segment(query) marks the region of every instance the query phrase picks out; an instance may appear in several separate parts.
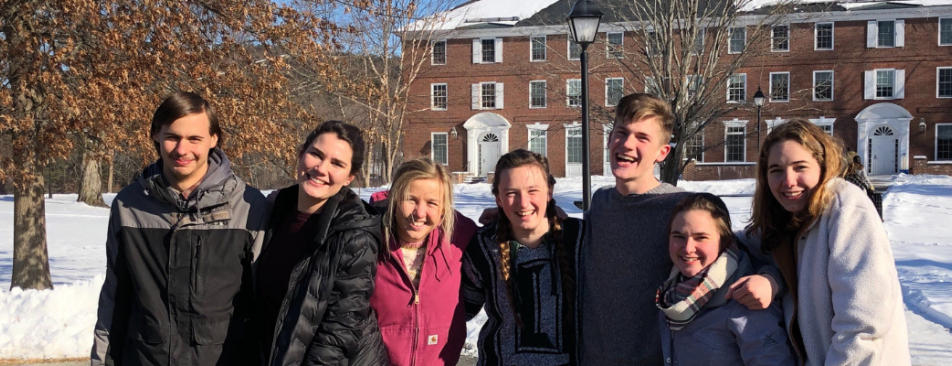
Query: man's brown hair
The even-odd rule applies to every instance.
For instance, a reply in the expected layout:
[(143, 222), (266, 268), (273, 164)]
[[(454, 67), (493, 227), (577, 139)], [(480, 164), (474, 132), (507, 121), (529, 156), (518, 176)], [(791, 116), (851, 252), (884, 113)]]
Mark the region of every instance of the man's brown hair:
[(662, 135), (659, 140), (664, 144), (669, 144), (674, 126), (674, 116), (670, 104), (662, 99), (650, 94), (634, 93), (625, 96), (619, 101), (616, 107), (616, 113), (614, 121), (615, 125), (624, 124), (642, 120), (646, 118), (657, 117), (660, 123)]

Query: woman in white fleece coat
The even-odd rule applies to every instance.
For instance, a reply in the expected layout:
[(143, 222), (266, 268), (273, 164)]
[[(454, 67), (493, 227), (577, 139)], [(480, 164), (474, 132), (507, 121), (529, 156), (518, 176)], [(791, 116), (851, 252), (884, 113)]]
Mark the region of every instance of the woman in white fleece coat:
[(751, 252), (769, 253), (783, 275), (787, 291), (783, 298), (783, 307), (788, 333), (803, 365), (911, 365), (901, 292), (888, 237), (875, 208), (860, 189), (837, 177), (842, 170), (841, 147), (835, 140), (809, 121), (793, 119), (769, 133), (759, 154), (752, 219), (746, 230), (749, 237), (761, 234), (760, 249), (754, 242)]

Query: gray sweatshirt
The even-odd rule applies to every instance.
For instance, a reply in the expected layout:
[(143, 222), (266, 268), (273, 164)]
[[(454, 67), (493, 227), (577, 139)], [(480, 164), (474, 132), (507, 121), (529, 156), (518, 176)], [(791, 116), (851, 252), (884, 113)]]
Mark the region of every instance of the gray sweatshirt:
[(586, 223), (586, 242), (582, 247), (579, 273), (580, 365), (661, 365), (663, 360), (657, 316), (658, 311), (654, 304), (656, 289), (668, 278), (672, 265), (668, 252), (667, 226), (673, 206), (690, 193), (669, 184), (663, 184), (643, 194), (624, 196), (613, 187), (604, 187), (594, 193), (590, 210), (583, 215)]

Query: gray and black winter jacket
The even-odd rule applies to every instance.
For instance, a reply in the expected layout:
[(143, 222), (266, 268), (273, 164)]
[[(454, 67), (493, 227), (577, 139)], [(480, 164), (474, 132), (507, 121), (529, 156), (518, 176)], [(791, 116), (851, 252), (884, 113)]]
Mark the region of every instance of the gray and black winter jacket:
[(225, 365), (245, 363), (258, 358), (244, 356), (253, 340), (248, 331), (253, 309), (253, 280), (252, 267), (263, 244), (270, 205), (259, 191), (246, 185), (232, 172), (229, 161), (221, 150), (215, 148), (209, 155), (207, 173), (197, 189), (186, 199), (167, 184), (162, 172), (162, 159), (146, 168), (138, 180), (120, 191), (112, 203), (106, 244), (107, 271), (100, 297), (91, 358), (91, 365)]
[[(388, 361), (376, 317), (370, 305), (377, 265), (376, 259), (381, 247), (381, 223), (376, 210), (365, 203), (349, 188), (343, 187), (339, 193), (329, 198), (322, 208), (313, 239), (313, 254), (298, 263), (287, 263), (293, 267), (288, 284), (272, 284), (258, 283), (257, 286), (282, 286), (288, 289), (279, 311), (274, 330), (261, 328), (260, 332), (274, 331), (273, 344), (263, 346), (266, 365), (280, 366), (293, 365), (327, 365), (368, 366), (387, 365)], [(298, 185), (280, 190), (276, 198), (271, 220), (274, 230), (286, 214), (293, 214), (298, 196)]]

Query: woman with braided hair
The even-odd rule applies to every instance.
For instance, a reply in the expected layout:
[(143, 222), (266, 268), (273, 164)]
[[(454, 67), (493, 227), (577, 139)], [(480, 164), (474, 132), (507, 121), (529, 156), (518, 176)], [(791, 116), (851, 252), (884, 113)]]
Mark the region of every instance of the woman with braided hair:
[(575, 312), (576, 294), (577, 253), (582, 242), (582, 221), (577, 219), (558, 219), (553, 198), (555, 180), (549, 172), (547, 160), (539, 154), (520, 149), (504, 155), (498, 160), (492, 185), (492, 191), (501, 214), (494, 223), (480, 230), (468, 247), (463, 262), (463, 298), (467, 319), (474, 317), (484, 306), (488, 319), (480, 331), (478, 342), (478, 365), (577, 365)]

